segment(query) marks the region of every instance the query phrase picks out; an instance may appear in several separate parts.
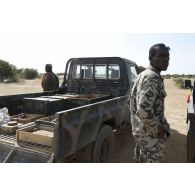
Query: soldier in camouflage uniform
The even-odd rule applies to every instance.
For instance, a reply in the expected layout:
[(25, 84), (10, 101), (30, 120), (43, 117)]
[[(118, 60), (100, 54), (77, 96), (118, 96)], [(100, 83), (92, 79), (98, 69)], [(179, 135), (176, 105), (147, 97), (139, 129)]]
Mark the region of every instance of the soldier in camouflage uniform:
[(57, 90), (59, 87), (59, 80), (56, 74), (54, 73), (53, 73), (52, 69), (52, 65), (50, 64), (46, 64), (45, 69), (46, 73), (44, 73), (41, 80), (41, 84), (43, 89), (43, 91), (50, 91)]
[(161, 162), (163, 159), (165, 151), (167, 139), (169, 136), (170, 127), (164, 115), (164, 98), (166, 97), (166, 93), (164, 87), (164, 83), (162, 78), (159, 72), (167, 70), (169, 63), (169, 52), (170, 48), (165, 46), (164, 44), (156, 44), (150, 48), (149, 54), (150, 66), (146, 70), (139, 74), (135, 82), (131, 91), (130, 98), (130, 107), (132, 128), (132, 132), (135, 140), (136, 146), (134, 152), (134, 158), (136, 162)]

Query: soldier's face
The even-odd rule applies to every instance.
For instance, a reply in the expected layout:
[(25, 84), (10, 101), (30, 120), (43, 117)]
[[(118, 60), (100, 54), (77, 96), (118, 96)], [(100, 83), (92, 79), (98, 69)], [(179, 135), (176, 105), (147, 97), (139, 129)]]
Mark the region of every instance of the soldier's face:
[(169, 50), (165, 49), (158, 49), (155, 55), (154, 57), (153, 55), (152, 62), (151, 60), (152, 65), (158, 69), (159, 70), (163, 71), (167, 70), (169, 63), (169, 58), (170, 60), (169, 54)]

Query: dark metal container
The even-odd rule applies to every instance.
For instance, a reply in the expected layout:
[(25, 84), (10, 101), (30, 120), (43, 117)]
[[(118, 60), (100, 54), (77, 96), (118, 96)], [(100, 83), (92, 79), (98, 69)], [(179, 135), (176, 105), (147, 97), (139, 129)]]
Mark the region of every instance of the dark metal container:
[(65, 110), (65, 100), (63, 99), (56, 99), (48, 97), (39, 97), (37, 98), (25, 98), (23, 99), (24, 103), (24, 109), (26, 113), (35, 114), (42, 114), (46, 116), (53, 115), (57, 112), (64, 110)]

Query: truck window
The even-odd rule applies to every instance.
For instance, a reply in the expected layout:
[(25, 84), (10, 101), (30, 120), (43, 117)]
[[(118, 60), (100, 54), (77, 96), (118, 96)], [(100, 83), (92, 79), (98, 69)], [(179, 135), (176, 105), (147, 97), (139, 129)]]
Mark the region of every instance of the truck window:
[(85, 79), (92, 79), (93, 77), (93, 64), (82, 64), (81, 69), (83, 73), (82, 77), (83, 76), (82, 78)]
[(73, 78), (78, 79), (82, 78), (83, 79), (92, 79), (93, 77), (93, 64), (81, 64), (83, 65), (78, 64), (74, 64), (73, 66), (72, 75)]
[(120, 77), (120, 69), (118, 64), (109, 64), (108, 67), (108, 78), (111, 79), (119, 79)]
[(107, 70), (106, 66), (107, 68), (107, 64), (95, 64), (95, 79), (107, 79), (107, 71), (105, 70)]
[(80, 78), (80, 64), (75, 64), (73, 65), (72, 76), (74, 78)]
[(93, 65), (93, 63), (88, 63), (90, 64), (74, 64), (72, 67), (72, 78), (75, 79), (94, 79), (92, 78), (99, 79), (112, 79), (116, 80), (120, 79), (120, 68), (119, 64), (112, 63), (106, 64), (101, 63), (97, 63)]
[(137, 72), (135, 66), (132, 66), (132, 64), (128, 63), (126, 65), (127, 70), (127, 74), (129, 79), (130, 80), (134, 81), (135, 80), (137, 76)]
[(135, 67), (134, 66), (130, 66), (131, 72), (132, 81), (134, 81), (135, 80), (137, 76), (137, 72)]

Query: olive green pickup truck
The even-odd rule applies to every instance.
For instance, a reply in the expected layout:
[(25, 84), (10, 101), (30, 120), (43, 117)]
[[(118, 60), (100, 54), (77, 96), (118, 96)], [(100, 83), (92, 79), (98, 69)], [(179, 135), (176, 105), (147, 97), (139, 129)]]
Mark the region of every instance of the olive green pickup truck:
[(129, 92), (137, 75), (137, 65), (133, 61), (118, 57), (98, 57), (93, 58), (73, 58), (67, 61), (63, 82), (59, 90), (28, 94), (24, 94), (5, 96), (0, 96), (0, 109), (5, 107), (9, 110), (10, 122), (1, 125), (0, 140), (0, 162), (68, 162), (74, 159), (79, 155), (86, 159), (86, 162), (108, 162), (114, 151), (115, 141), (114, 131), (118, 130), (129, 122), (129, 105), (128, 100)]

